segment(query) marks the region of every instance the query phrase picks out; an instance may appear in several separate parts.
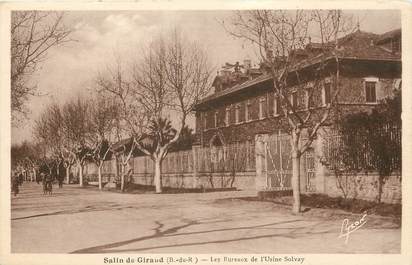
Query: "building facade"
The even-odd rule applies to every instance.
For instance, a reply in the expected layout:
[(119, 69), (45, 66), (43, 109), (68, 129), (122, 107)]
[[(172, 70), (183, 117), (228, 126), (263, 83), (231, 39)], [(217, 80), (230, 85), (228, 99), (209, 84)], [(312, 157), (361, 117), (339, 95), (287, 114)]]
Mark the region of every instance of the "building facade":
[[(338, 49), (339, 67), (336, 66), (334, 57), (326, 58), (323, 62), (326, 70), (322, 77), (315, 80), (309, 76), (303, 84), (295, 84), (292, 79), (289, 92), (290, 102), (299, 111), (304, 111), (310, 108), (320, 111), (332, 101), (335, 91), (339, 90), (336, 100), (336, 114), (331, 116), (331, 121), (338, 115), (370, 110), (379, 103), (381, 99), (393, 95), (395, 90), (400, 89), (401, 81), (401, 30), (396, 30), (381, 35), (365, 32), (359, 30), (340, 39)], [(256, 134), (271, 133), (284, 129), (284, 116), (279, 101), (275, 96), (271, 76), (265, 72), (264, 67), (252, 68), (249, 60), (245, 60), (244, 64), (226, 64), (216, 77), (213, 83), (215, 92), (201, 101), (196, 107), (196, 144), (203, 146), (223, 145), (235, 142), (242, 142), (254, 139)], [(313, 51), (318, 48), (316, 43), (311, 43), (298, 54), (303, 58), (298, 64), (302, 72), (319, 64), (319, 52)], [(339, 80), (336, 74), (339, 68)]]

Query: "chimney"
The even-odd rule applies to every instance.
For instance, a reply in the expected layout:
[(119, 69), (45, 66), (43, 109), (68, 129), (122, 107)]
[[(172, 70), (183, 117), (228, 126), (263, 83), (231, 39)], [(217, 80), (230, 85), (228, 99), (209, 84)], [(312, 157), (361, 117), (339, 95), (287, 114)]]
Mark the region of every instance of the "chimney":
[(220, 69), (220, 76), (226, 77), (227, 76), (230, 74), (230, 71), (226, 69), (222, 69), (221, 71)]

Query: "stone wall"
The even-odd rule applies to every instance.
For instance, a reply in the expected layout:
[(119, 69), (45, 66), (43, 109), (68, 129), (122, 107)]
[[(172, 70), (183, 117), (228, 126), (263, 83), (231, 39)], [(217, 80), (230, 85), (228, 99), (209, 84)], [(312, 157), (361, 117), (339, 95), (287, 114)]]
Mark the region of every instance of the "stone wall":
[[(254, 140), (225, 147), (219, 147), (215, 150), (198, 146), (186, 151), (170, 153), (163, 165), (162, 182), (164, 187), (179, 188), (194, 188), (217, 189), (234, 188), (242, 190), (256, 190), (257, 192), (267, 190), (267, 183), (265, 167), (265, 161), (267, 155), (264, 144), (269, 138), (268, 134), (257, 134)], [(315, 174), (313, 181), (310, 186), (315, 189), (311, 190), (307, 189), (306, 169), (307, 167), (304, 157), (301, 162), (301, 190), (303, 194), (307, 192), (324, 194), (334, 197), (346, 197), (375, 201), (378, 195), (378, 175), (375, 173), (351, 175), (345, 175), (338, 179), (321, 161), (323, 160), (323, 138), (327, 133), (326, 129), (319, 132), (318, 137), (312, 144)], [(153, 185), (153, 168), (149, 157), (137, 157), (130, 160), (129, 165), (134, 169), (130, 179), (132, 183), (143, 185)], [(383, 186), (382, 202), (389, 203), (401, 203), (401, 181), (400, 172), (392, 174)], [(113, 182), (118, 179), (115, 160), (105, 162), (103, 169), (103, 182)], [(91, 162), (84, 168), (85, 180), (97, 182), (97, 167)], [(233, 153), (240, 154), (248, 154), (243, 156), (237, 155), (236, 167), (233, 167)], [(238, 168), (233, 174), (232, 168)], [(226, 163), (223, 159), (229, 159)]]
[[(203, 173), (198, 175), (195, 178), (192, 173), (184, 174), (164, 174), (162, 177), (162, 185), (165, 187), (188, 189), (196, 188), (197, 189), (201, 188), (208, 189), (220, 189), (235, 188), (239, 190), (255, 190), (255, 172), (239, 172), (234, 176), (229, 173), (211, 173), (207, 174)], [(153, 186), (153, 174), (135, 174), (131, 176), (132, 180), (131, 182), (135, 184)]]
[[(325, 176), (325, 193), (332, 197), (344, 197), (344, 192), (348, 198), (353, 198), (371, 201), (376, 201), (378, 194), (378, 181), (379, 177), (377, 173), (362, 174), (362, 173), (355, 175), (344, 175), (338, 178), (331, 172)], [(382, 198), (382, 202), (387, 203), (400, 204), (402, 200), (401, 189), (401, 178), (400, 173), (395, 173), (389, 177), (383, 187)]]

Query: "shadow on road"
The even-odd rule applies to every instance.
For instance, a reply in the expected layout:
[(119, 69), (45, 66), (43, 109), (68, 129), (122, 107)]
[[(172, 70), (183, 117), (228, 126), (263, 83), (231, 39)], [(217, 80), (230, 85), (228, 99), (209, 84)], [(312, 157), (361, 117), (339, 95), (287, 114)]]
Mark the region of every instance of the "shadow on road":
[[(276, 225), (287, 224), (294, 224), (302, 220), (295, 219), (297, 220), (292, 220), (258, 225), (254, 226), (249, 226), (201, 231), (181, 233), (176, 233), (180, 230), (191, 226), (203, 224), (208, 224), (212, 222), (189, 221), (186, 224), (174, 227), (161, 231), (161, 228), (165, 225), (157, 220), (156, 222), (157, 226), (154, 230), (154, 234), (148, 236), (140, 237), (128, 240), (77, 250), (70, 253), (74, 254), (89, 253), (109, 253), (132, 252), (145, 251), (149, 250), (173, 247), (181, 247), (201, 245), (234, 242), (257, 239), (274, 237), (295, 238), (303, 235), (322, 234), (330, 232), (330, 230), (313, 232), (313, 229), (319, 225), (319, 224), (312, 225), (311, 227), (303, 226), (305, 227), (281, 228), (271, 228), (274, 229), (283, 229), (288, 230), (281, 233), (278, 233), (247, 237), (241, 237), (230, 239), (215, 240), (211, 241), (176, 244), (169, 244), (131, 249), (112, 250), (114, 248), (119, 247), (134, 243), (152, 239), (166, 237), (183, 236), (208, 233), (230, 231), (259, 229)], [(299, 229), (309, 229), (309, 231), (302, 232), (298, 232)]]

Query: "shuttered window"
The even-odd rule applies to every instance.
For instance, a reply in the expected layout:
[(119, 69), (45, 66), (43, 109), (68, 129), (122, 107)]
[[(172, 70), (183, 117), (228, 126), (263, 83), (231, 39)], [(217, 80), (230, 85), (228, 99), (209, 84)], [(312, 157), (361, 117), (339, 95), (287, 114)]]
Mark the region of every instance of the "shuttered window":
[(365, 83), (366, 101), (368, 103), (376, 103), (376, 82), (374, 82), (366, 81)]

